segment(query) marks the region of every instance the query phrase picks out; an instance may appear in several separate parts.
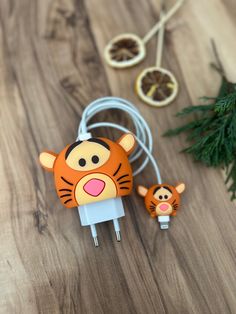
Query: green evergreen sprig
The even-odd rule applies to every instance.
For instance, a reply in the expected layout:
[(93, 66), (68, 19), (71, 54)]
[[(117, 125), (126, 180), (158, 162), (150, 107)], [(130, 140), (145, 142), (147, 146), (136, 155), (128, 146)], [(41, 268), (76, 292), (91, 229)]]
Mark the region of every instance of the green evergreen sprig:
[(213, 64), (212, 66), (221, 74), (222, 79), (220, 88), (217, 97), (203, 97), (202, 100), (206, 103), (198, 106), (190, 106), (185, 108), (175, 116), (183, 117), (194, 114), (192, 121), (174, 129), (168, 130), (163, 136), (170, 136), (177, 135), (184, 132), (187, 132), (186, 140), (191, 143), (182, 151), (193, 155), (194, 159), (201, 162), (207, 166), (218, 167), (225, 168), (227, 176), (226, 183), (230, 184), (228, 189), (232, 194), (231, 200), (236, 199), (236, 84), (229, 81), (226, 77), (222, 66), (219, 59), (214, 45), (213, 47), (218, 64), (217, 65)]

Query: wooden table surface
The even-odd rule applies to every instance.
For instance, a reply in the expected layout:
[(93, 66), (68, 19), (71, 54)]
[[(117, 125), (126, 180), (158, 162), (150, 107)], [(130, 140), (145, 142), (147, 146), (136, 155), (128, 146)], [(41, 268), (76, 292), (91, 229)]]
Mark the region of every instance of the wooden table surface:
[[(174, 113), (187, 105), (198, 103), (198, 97), (205, 95), (215, 95), (219, 87), (220, 78), (208, 65), (214, 58), (209, 39), (214, 38), (229, 78), (236, 81), (236, 6), (234, 0), (188, 1), (169, 23), (166, 32), (163, 66), (174, 72), (180, 84), (179, 96), (173, 104), (163, 109), (155, 109), (147, 106), (139, 101), (133, 91), (134, 80), (141, 69), (154, 64), (156, 43), (153, 39), (148, 46), (148, 55), (143, 63), (131, 69), (120, 71), (109, 68), (103, 61), (103, 49), (109, 39), (122, 32), (133, 32), (143, 36), (158, 18), (159, 5), (157, 0), (112, 1), (108, 0), (0, 0), (0, 117), (1, 121), (0, 144), (0, 178), (1, 182), (0, 211), (0, 313), (163, 313), (236, 313), (236, 209), (224, 187), (223, 172), (202, 166), (193, 162), (191, 157), (178, 152), (184, 147), (184, 136), (173, 138), (164, 138), (160, 135), (170, 127), (175, 127), (180, 121), (174, 117)], [(121, 220), (122, 242), (117, 244), (111, 223), (105, 223), (97, 226), (101, 247), (94, 249), (89, 228), (81, 227), (77, 210), (63, 208), (55, 192), (52, 175), (42, 170), (38, 163), (38, 153), (46, 148), (58, 152), (67, 144), (74, 141), (81, 114), (87, 104), (98, 97), (114, 95), (126, 98), (136, 104), (151, 127), (155, 144), (154, 155), (158, 161), (164, 180), (169, 183), (186, 182), (187, 189), (183, 197), (182, 209), (172, 221), (169, 231), (160, 231), (157, 222), (151, 219), (146, 212), (142, 200), (134, 193), (125, 199), (126, 217)], [(154, 183), (152, 166), (150, 165), (134, 182), (149, 185)], [(125, 117), (121, 117), (116, 113), (108, 113), (105, 118), (122, 124), (129, 123)], [(121, 134), (104, 130), (102, 134), (116, 138)], [(174, 1), (166, 0), (167, 8), (171, 7)]]

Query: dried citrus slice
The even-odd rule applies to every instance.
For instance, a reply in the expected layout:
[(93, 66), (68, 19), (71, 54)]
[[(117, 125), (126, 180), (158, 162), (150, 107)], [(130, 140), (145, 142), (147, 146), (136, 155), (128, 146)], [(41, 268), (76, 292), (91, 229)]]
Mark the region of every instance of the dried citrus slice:
[(111, 66), (117, 68), (123, 68), (130, 67), (138, 63), (145, 58), (146, 52), (145, 46), (143, 42), (137, 35), (133, 34), (125, 33), (126, 34), (121, 34), (112, 39), (105, 48), (104, 54), (106, 62)]
[(173, 74), (169, 71), (163, 68), (157, 67), (150, 67), (141, 72), (136, 81), (136, 91), (139, 97), (146, 103), (153, 106), (159, 107), (167, 105), (174, 100), (177, 95), (178, 91), (178, 84)]

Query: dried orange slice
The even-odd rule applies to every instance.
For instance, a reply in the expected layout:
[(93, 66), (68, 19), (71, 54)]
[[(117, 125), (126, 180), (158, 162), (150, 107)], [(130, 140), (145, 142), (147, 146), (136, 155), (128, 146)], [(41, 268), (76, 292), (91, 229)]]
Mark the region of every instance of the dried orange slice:
[(142, 40), (137, 35), (133, 34), (125, 33), (126, 34), (121, 34), (112, 39), (105, 48), (104, 54), (106, 62), (111, 66), (115, 68), (123, 68), (130, 67), (138, 63), (145, 58), (146, 52), (145, 46)]
[(139, 97), (146, 103), (153, 106), (159, 107), (167, 105), (173, 101), (177, 95), (178, 91), (178, 84), (173, 74), (169, 71), (163, 68), (157, 67), (150, 67), (141, 72), (136, 81), (136, 86), (135, 84), (136, 91)]

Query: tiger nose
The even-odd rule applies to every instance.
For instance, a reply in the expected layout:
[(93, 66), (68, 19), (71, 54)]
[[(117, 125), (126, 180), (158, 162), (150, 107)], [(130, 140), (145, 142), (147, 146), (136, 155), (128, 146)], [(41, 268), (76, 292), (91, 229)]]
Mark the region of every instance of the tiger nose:
[(170, 206), (166, 204), (162, 204), (161, 203), (160, 208), (162, 211), (166, 211), (169, 207)]
[(105, 182), (99, 179), (91, 179), (85, 184), (83, 188), (86, 193), (92, 196), (96, 197), (100, 195), (104, 189), (105, 187)]

